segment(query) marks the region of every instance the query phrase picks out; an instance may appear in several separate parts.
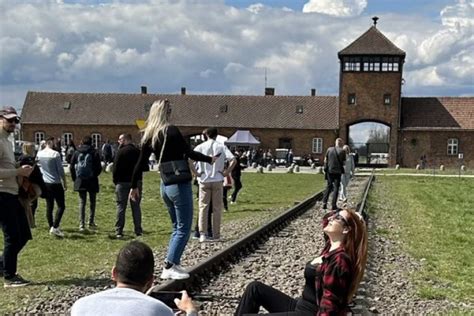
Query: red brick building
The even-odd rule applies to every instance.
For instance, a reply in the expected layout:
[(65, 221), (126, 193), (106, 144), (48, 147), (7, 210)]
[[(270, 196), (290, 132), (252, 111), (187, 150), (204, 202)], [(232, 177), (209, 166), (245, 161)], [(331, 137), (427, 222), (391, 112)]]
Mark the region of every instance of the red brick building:
[(307, 96), (277, 96), (272, 88), (267, 88), (263, 96), (220, 95), (187, 95), (184, 87), (179, 95), (159, 94), (148, 94), (144, 86), (141, 94), (62, 93), (40, 92), (28, 92), (22, 112), (22, 139), (38, 142), (48, 136), (60, 136), (66, 140), (71, 139), (78, 140), (90, 134), (97, 145), (108, 139), (115, 141), (120, 133), (129, 132), (138, 140), (139, 136), (136, 119), (145, 119), (153, 100), (168, 98), (173, 105), (171, 120), (187, 136), (199, 135), (203, 128), (210, 126), (218, 127), (220, 134), (229, 137), (238, 129), (247, 129), (261, 141), (261, 148), (292, 148), (296, 156), (312, 155), (322, 161), (325, 150), (333, 144), (336, 137), (341, 137), (355, 149), (359, 151), (362, 163), (394, 166), (397, 162), (403, 166), (414, 167), (424, 156), (429, 166), (457, 166), (461, 163), (474, 168), (474, 97), (441, 97), (409, 98), (401, 96), (405, 52), (398, 48), (377, 29), (375, 23), (371, 28), (338, 54), (340, 61), (340, 79), (339, 96), (316, 96), (314, 90)]

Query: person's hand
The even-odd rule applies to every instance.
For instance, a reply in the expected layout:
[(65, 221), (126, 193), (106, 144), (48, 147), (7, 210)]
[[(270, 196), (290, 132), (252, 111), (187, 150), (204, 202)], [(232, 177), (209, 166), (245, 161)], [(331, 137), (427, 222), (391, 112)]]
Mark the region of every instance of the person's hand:
[(67, 186), (65, 182), (63, 186), (64, 191), (67, 191)]
[(219, 156), (212, 156), (212, 159), (211, 164), (213, 164), (218, 160)]
[(191, 298), (186, 291), (181, 291), (182, 295), (181, 299), (175, 298), (174, 301), (176, 305), (181, 311), (186, 312), (186, 314), (197, 313), (196, 308), (193, 303)]
[(17, 169), (17, 175), (25, 177), (29, 177), (33, 170), (32, 166), (28, 165), (24, 165)]
[(140, 194), (138, 188), (133, 188), (135, 189), (131, 189), (129, 195), (129, 199), (135, 202), (136, 201), (137, 201), (140, 196)]
[(312, 265), (321, 264), (322, 264), (322, 258), (321, 256), (316, 258), (311, 262)]
[(229, 170), (227, 169), (225, 169), (222, 173), (223, 176), (226, 177), (230, 174)]

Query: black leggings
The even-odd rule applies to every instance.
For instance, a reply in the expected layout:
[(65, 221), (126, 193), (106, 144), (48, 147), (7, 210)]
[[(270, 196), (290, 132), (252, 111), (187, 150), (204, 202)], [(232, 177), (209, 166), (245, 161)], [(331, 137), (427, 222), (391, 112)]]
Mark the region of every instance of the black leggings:
[(261, 307), (265, 308), (270, 314), (264, 314), (266, 315), (283, 316), (312, 315), (315, 313), (307, 313), (296, 310), (298, 299), (295, 299), (285, 294), (280, 291), (258, 281), (253, 281), (247, 286), (235, 313), (236, 316), (245, 315), (257, 315)]

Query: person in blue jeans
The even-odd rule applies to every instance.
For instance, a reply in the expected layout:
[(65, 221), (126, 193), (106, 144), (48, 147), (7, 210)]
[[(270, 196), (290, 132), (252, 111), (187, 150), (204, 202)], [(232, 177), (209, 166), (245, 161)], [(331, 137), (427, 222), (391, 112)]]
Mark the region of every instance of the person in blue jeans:
[[(132, 182), (130, 196), (131, 200), (137, 200), (140, 196), (138, 187), (138, 183), (143, 171), (147, 170), (148, 160), (149, 156), (154, 153), (156, 157), (160, 157), (159, 163), (164, 162), (188, 159), (210, 163), (214, 163), (217, 158), (204, 155), (192, 150), (177, 127), (169, 123), (171, 112), (171, 106), (169, 101), (165, 100), (159, 100), (154, 102), (150, 110), (146, 123), (146, 127), (142, 130), (143, 134), (139, 159), (135, 166), (132, 178)], [(165, 185), (162, 180), (161, 184), (161, 195), (167, 207), (172, 223), (172, 231), (164, 267), (161, 276), (162, 279), (184, 279), (189, 278), (189, 274), (180, 265), (180, 260), (189, 239), (192, 224), (193, 214), (193, 208), (192, 187), (191, 180), (181, 183)]]

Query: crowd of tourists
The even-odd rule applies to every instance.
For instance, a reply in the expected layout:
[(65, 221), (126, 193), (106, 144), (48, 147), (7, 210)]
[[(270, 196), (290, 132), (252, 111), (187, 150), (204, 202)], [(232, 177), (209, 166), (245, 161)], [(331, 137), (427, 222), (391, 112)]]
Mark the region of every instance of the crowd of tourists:
[[(139, 147), (133, 144), (131, 135), (124, 133), (119, 136), (117, 149), (102, 147), (102, 157), (92, 144), (91, 137), (84, 137), (77, 148), (66, 151), (70, 174), (79, 197), (79, 231), (98, 228), (95, 221), (96, 199), (99, 189), (99, 176), (103, 170), (102, 160), (112, 166), (117, 208), (116, 237), (122, 239), (127, 205), (131, 204), (134, 232), (138, 238), (143, 234), (140, 205), (143, 183), (143, 172), (150, 169), (149, 158), (153, 153), (160, 172), (160, 192), (172, 223), (172, 230), (160, 277), (164, 279), (185, 279), (190, 277), (187, 269), (181, 266), (181, 258), (190, 237), (193, 217), (192, 178), (196, 178), (199, 189), (199, 211), (196, 233), (200, 243), (221, 241), (221, 214), (227, 207), (227, 196), (230, 182), (235, 184), (230, 203), (235, 203), (241, 187), (241, 170), (247, 166), (243, 151), (231, 152), (226, 146), (216, 141), (218, 129), (211, 127), (204, 131), (205, 141), (192, 150), (177, 127), (169, 123), (172, 106), (168, 100), (159, 100), (152, 104)], [(345, 313), (365, 268), (367, 237), (363, 220), (358, 213), (348, 209), (338, 209), (336, 205), (341, 179), (344, 184), (340, 194), (342, 200), (347, 199), (347, 184), (353, 172), (348, 147), (342, 148), (342, 140), (337, 139), (335, 147), (327, 149), (325, 167), (328, 186), (322, 203), (325, 209), (330, 192), (334, 191), (331, 212), (326, 213), (322, 224), (326, 242), (320, 256), (308, 263), (304, 273), (306, 281), (301, 299), (294, 299), (262, 283), (257, 282), (249, 283), (235, 314), (257, 314), (261, 306), (273, 313), (283, 312), (296, 315)], [(1, 112), (0, 150), (0, 221), (4, 236), (4, 250), (1, 270), (4, 278), (4, 287), (24, 286), (30, 283), (17, 273), (17, 256), (31, 237), (31, 228), (35, 226), (34, 216), (38, 197), (46, 198), (46, 211), (50, 234), (63, 238), (60, 225), (65, 209), (65, 192), (68, 188), (61, 155), (55, 148), (55, 140), (51, 138), (46, 140), (37, 154), (26, 148), (19, 165), (15, 160), (9, 137), (20, 119), (13, 107), (4, 107)], [(111, 275), (117, 287), (76, 301), (71, 311), (73, 315), (93, 315), (97, 314), (122, 315), (132, 314), (149, 315), (173, 315), (172, 310), (161, 302), (144, 294), (153, 284), (154, 259), (151, 249), (139, 240), (128, 243), (119, 253)], [(184, 291), (182, 297), (175, 300), (176, 307), (190, 315), (196, 315), (196, 307)], [(89, 213), (86, 217), (86, 203), (89, 202)], [(57, 206), (55, 215), (53, 211), (55, 202)]]

